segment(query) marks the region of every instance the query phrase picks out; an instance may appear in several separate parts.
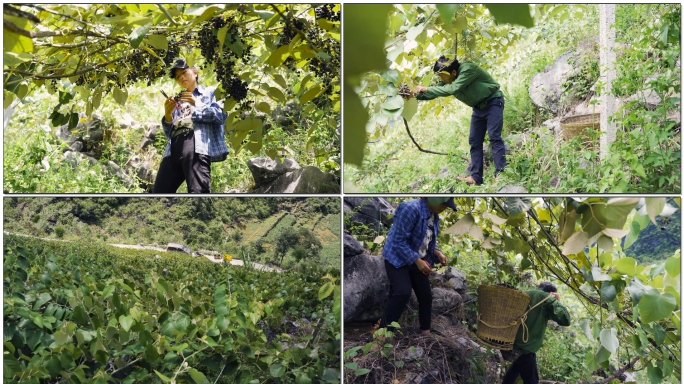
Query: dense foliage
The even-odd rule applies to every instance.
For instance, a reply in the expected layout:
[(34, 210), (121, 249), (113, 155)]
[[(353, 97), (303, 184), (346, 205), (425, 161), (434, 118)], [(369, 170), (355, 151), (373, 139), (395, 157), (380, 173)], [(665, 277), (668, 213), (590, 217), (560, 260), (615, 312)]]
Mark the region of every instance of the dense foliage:
[[(611, 90), (603, 89), (598, 77), (598, 6), (582, 4), (508, 5), (382, 5), (346, 4), (345, 31), (345, 56), (350, 62), (345, 68), (345, 161), (353, 166), (345, 173), (349, 191), (389, 192), (473, 192), (466, 185), (457, 183), (454, 176), (466, 171), (469, 158), (469, 108), (449, 97), (421, 102), (402, 99), (398, 91), (404, 83), (410, 86), (435, 84), (432, 65), (439, 56), (444, 55), (475, 63), (487, 70), (501, 84), (506, 100), (503, 136), (509, 146), (508, 170), (493, 184), (493, 169), (486, 168), (485, 183), (478, 191), (495, 193), (503, 184), (523, 186), (534, 192), (677, 192), (680, 184), (680, 134), (676, 117), (680, 112), (678, 91), (680, 87), (680, 5), (616, 5), (617, 77)], [(577, 140), (562, 141), (542, 127), (543, 122), (554, 117), (554, 113), (533, 104), (529, 95), (530, 79), (565, 52), (577, 50), (581, 46), (588, 46), (584, 54), (570, 60), (576, 71), (561, 85), (564, 91), (558, 116), (580, 103), (607, 92), (622, 98), (634, 95), (636, 100), (625, 103), (612, 117), (618, 128), (618, 136), (603, 159), (599, 158), (598, 145), (583, 148)], [(405, 130), (404, 117), (421, 148), (448, 154), (444, 156), (419, 152)], [(655, 109), (643, 100), (650, 91), (661, 101)]]
[[(549, 280), (555, 283), (572, 316), (571, 334), (551, 334), (541, 353), (548, 355), (540, 360), (544, 379), (590, 381), (613, 375), (620, 368), (637, 374), (637, 382), (672, 383), (680, 381), (681, 367), (680, 249), (676, 249), (665, 258), (648, 265), (624, 254), (650, 223), (680, 215), (681, 199), (649, 198), (537, 198), (490, 198), (456, 198), (458, 210), (443, 212), (443, 229), (438, 240), (442, 251), (448, 256), (452, 266), (464, 270), (472, 291), (480, 284), (507, 283), (523, 288), (537, 281)], [(475, 324), (467, 324), (472, 330)]]
[(296, 244), (276, 250), (279, 234), (287, 232), (299, 233), (317, 247), (307, 246), (308, 257), (306, 262), (339, 269), (340, 251), (340, 198), (171, 198), (149, 199), (122, 197), (96, 198), (28, 198), (12, 197), (4, 200), (4, 229), (12, 233), (26, 234), (38, 237), (55, 237), (78, 241), (85, 239), (115, 243), (157, 245), (164, 247), (169, 242), (183, 243), (194, 250), (209, 249), (264, 263), (271, 263), (290, 268), (298, 263), (302, 258)]
[(274, 278), (267, 273), (208, 261), (177, 253), (156, 257), (153, 252), (123, 251), (88, 242), (74, 244), (6, 236), (3, 248), (3, 368), (4, 382), (38, 383), (42, 382), (97, 383), (169, 382), (220, 383), (298, 382), (307, 383), (339, 382), (340, 340), (340, 302), (339, 273), (312, 265), (303, 273), (285, 272)]
[[(80, 122), (89, 121), (94, 111), (111, 109), (110, 98), (119, 105), (144, 110), (142, 122), (158, 121), (162, 115), (163, 98), (158, 89), (169, 91), (168, 67), (175, 57), (184, 56), (190, 64), (200, 67), (200, 84), (217, 86), (217, 97), (222, 101), (227, 115), (226, 133), (233, 157), (245, 161), (240, 152), (248, 151), (253, 155), (265, 154), (273, 158), (294, 157), (303, 165), (316, 165), (327, 171), (339, 172), (340, 154), (338, 131), (340, 107), (340, 5), (282, 4), (248, 5), (171, 4), (167, 5), (103, 4), (49, 4), (5, 7), (4, 107), (13, 106), (20, 110), (40, 106), (38, 116), (27, 114), (13, 126), (24, 134), (28, 125), (32, 140), (14, 135), (4, 136), (12, 154), (23, 155), (22, 162), (5, 162), (5, 173), (13, 176), (6, 189), (37, 192), (37, 186), (31, 184), (31, 168), (41, 167), (41, 161), (51, 164), (41, 168), (60, 183), (66, 183), (69, 191), (99, 191), (94, 178), (85, 183), (72, 182), (61, 158), (51, 152), (60, 143), (47, 134), (55, 127), (67, 125), (70, 130)], [(217, 176), (222, 179), (215, 189), (226, 191), (244, 184), (244, 164), (238, 173), (230, 163)], [(127, 109), (120, 109), (104, 145), (114, 147), (123, 145), (134, 151), (136, 145), (126, 132), (116, 132), (116, 122)], [(91, 164), (84, 170), (72, 171), (73, 176), (94, 171), (102, 180), (107, 173)], [(109, 179), (106, 191), (129, 191)], [(117, 152), (113, 150), (100, 162), (115, 161)], [(159, 100), (155, 109), (149, 105), (149, 100)], [(157, 156), (161, 153), (142, 153), (141, 156)], [(44, 97), (51, 105), (43, 106)], [(153, 87), (147, 92), (140, 87)]]

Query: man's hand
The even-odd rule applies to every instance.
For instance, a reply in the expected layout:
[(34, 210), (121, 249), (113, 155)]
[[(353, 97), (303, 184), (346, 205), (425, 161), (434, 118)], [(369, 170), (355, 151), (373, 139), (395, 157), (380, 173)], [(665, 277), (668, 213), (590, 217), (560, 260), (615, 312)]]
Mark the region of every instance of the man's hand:
[(447, 265), (448, 261), (447, 257), (438, 249), (436, 249), (435, 248), (434, 253), (437, 257), (439, 261), (442, 265)]
[(422, 93), (427, 91), (427, 87), (420, 85), (419, 85), (415, 87), (414, 93)]
[(171, 122), (172, 120), (172, 113), (175, 108), (176, 108), (177, 103), (172, 97), (168, 97), (170, 98), (167, 98), (164, 105), (165, 111), (165, 116), (166, 122)]
[(180, 97), (179, 100), (179, 101), (183, 101), (188, 103), (194, 107), (195, 105), (195, 99), (192, 93), (187, 91), (183, 92), (182, 92)]
[(549, 294), (555, 297), (557, 301), (560, 301), (560, 295), (556, 292), (552, 292)]
[(423, 274), (427, 275), (432, 271), (428, 262), (424, 260), (419, 258), (414, 263)]

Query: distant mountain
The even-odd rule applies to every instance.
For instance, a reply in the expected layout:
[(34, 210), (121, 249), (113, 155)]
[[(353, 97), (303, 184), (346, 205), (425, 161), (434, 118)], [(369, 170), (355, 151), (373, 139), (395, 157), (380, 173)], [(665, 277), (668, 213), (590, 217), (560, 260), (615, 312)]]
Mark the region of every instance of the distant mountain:
[(657, 226), (651, 222), (639, 235), (638, 239), (628, 248), (624, 250), (625, 254), (638, 260), (640, 264), (650, 264), (656, 261), (664, 260), (673, 255), (675, 251), (681, 247), (681, 210), (669, 217), (656, 217)]

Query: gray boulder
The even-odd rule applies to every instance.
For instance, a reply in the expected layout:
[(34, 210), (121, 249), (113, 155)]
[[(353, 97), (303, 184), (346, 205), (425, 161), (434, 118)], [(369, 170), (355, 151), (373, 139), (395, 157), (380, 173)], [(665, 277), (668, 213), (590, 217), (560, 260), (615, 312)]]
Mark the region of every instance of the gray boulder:
[(446, 313), (452, 310), (458, 308), (462, 304), (463, 300), (461, 296), (454, 289), (437, 287), (432, 289), (432, 294), (433, 298), (432, 309), (433, 313)]
[(339, 193), (340, 189), (340, 183), (333, 174), (326, 173), (313, 166), (308, 166), (283, 174), (270, 183), (255, 188), (252, 193), (285, 193), (308, 194), (316, 194)]
[(253, 176), (256, 187), (261, 187), (269, 184), (288, 172), (292, 172), (301, 168), (297, 162), (291, 159), (286, 159), (282, 162), (268, 157), (258, 157), (250, 159), (247, 163), (247, 165)]
[(97, 164), (97, 160), (83, 153), (66, 150), (62, 156), (62, 160), (64, 161), (73, 167), (77, 167), (79, 163), (83, 161), (87, 161), (91, 166)]
[(164, 134), (160, 131), (162, 130), (161, 124), (150, 123), (147, 127), (143, 135), (143, 139), (138, 149), (142, 150), (148, 147), (155, 142), (158, 134)]
[(573, 73), (573, 67), (568, 60), (576, 54), (573, 52), (567, 52), (554, 61), (553, 64), (547, 67), (544, 72), (538, 73), (532, 77), (529, 89), (530, 96), (534, 104), (540, 107), (550, 109), (554, 114), (558, 112), (562, 94), (561, 84)]
[(353, 257), (365, 253), (366, 251), (361, 243), (352, 236), (345, 233), (344, 236), (344, 257)]
[(468, 287), (466, 276), (463, 272), (452, 267), (448, 267), (444, 274), (444, 277), (447, 282), (449, 286), (456, 290), (460, 295), (464, 295), (467, 293)]
[(343, 269), (344, 279), (343, 301), (344, 305), (344, 321), (376, 321), (381, 315), (389, 295), (389, 281), (386, 274), (383, 257), (366, 254), (362, 254), (352, 257), (345, 257)]
[(386, 199), (379, 197), (345, 197), (343, 207), (345, 216), (350, 215), (351, 221), (367, 225), (377, 231), (390, 227), (392, 223), (391, 217), (394, 213), (395, 209)]

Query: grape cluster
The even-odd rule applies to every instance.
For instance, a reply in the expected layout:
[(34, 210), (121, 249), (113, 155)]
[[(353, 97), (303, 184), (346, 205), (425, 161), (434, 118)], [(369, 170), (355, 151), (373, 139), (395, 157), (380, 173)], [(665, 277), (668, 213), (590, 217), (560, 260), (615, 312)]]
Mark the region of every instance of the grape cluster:
[[(201, 53), (204, 58), (206, 63), (213, 63), (217, 78), (227, 95), (239, 102), (247, 96), (248, 88), (248, 84), (238, 78), (234, 67), (239, 59), (246, 64), (250, 59), (252, 55), (251, 50), (252, 46), (245, 47), (240, 57), (231, 49), (228, 46), (239, 43), (238, 37), (242, 35), (238, 25), (232, 17), (224, 18), (216, 17), (203, 24), (198, 34), (198, 42)], [(220, 43), (217, 37), (217, 31), (227, 25), (229, 26), (224, 43), (226, 46), (221, 53), (217, 48)]]
[(277, 38), (278, 43), (277, 45), (278, 47), (289, 44), (299, 31), (306, 31), (306, 25), (304, 21), (300, 19), (294, 19), (286, 22), (285, 26), (282, 31)]
[(340, 21), (340, 11), (334, 12), (333, 9), (335, 6), (335, 4), (325, 4), (321, 6), (316, 8), (315, 7), (315, 12), (316, 18), (326, 19), (332, 21)]
[(319, 28), (310, 28), (307, 32), (307, 38), (315, 47), (319, 51), (326, 52), (331, 57), (328, 59), (317, 56), (311, 59), (308, 64), (309, 68), (322, 82), (324, 90), (323, 95), (330, 95), (333, 89), (333, 85), (339, 83), (341, 65), (340, 64), (340, 42), (330, 38), (325, 38), (325, 32)]
[(511, 289), (517, 289), (516, 287), (511, 284), (507, 282), (502, 282), (495, 285)]

